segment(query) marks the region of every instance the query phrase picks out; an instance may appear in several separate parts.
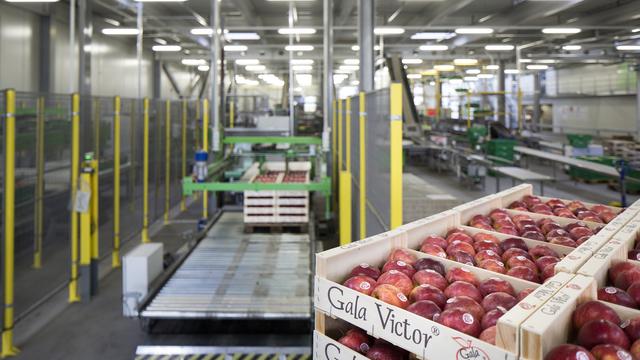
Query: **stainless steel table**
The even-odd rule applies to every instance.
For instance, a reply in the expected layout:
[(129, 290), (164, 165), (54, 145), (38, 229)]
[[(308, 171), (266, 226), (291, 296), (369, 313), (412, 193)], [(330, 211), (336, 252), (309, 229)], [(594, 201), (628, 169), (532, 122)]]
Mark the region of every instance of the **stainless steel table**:
[(517, 167), (495, 167), (491, 169), (496, 173), (496, 192), (500, 192), (500, 175), (504, 175), (512, 179), (512, 184), (515, 185), (515, 179), (524, 182), (531, 181), (535, 181), (539, 182), (540, 186), (540, 193), (543, 197), (544, 193), (544, 182), (553, 180), (555, 178), (542, 174), (538, 173), (525, 169)]

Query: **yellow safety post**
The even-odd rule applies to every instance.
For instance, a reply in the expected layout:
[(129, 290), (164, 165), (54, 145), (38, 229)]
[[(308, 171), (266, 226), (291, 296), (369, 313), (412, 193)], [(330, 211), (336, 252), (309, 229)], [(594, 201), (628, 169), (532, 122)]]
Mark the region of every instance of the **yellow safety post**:
[(121, 266), (120, 255), (120, 193), (121, 143), (121, 132), (120, 128), (121, 116), (121, 98), (117, 95), (114, 99), (114, 109), (113, 130), (114, 142), (113, 179), (114, 188), (113, 191), (113, 240), (112, 263), (112, 267), (116, 268)]
[(466, 95), (467, 99), (467, 103), (466, 105), (467, 113), (467, 128), (468, 130), (471, 126), (471, 93), (469, 92), (468, 91)]
[[(71, 176), (70, 183), (72, 199), (75, 199), (77, 192), (80, 160), (79, 157), (80, 150), (79, 123), (80, 99), (78, 94), (72, 94), (71, 127), (72, 127), (71, 144)], [(78, 258), (79, 252), (78, 229), (78, 212), (71, 211), (70, 225), (71, 229), (71, 276), (69, 286), (69, 302), (76, 302), (80, 300), (78, 289)]]
[(149, 185), (148, 187), (149, 179), (149, 98), (144, 98), (143, 103), (143, 226), (141, 236), (142, 243), (146, 243), (150, 242), (148, 227), (149, 227)]
[(4, 166), (4, 207), (3, 209), (4, 217), (4, 285), (3, 289), (4, 295), (2, 346), (1, 356), (5, 357), (17, 355), (19, 351), (14, 345), (13, 340), (14, 316), (14, 275), (15, 265), (14, 261), (15, 251), (15, 155), (16, 125), (15, 112), (16, 94), (14, 90), (6, 90), (5, 95), (5, 108), (6, 112), (5, 123), (5, 144), (4, 153), (5, 157)]
[(403, 219), (402, 207), (403, 193), (403, 158), (402, 135), (403, 124), (402, 120), (403, 108), (403, 103), (402, 85), (398, 83), (391, 84), (390, 99), (390, 172), (390, 228), (394, 229), (402, 225)]
[(360, 181), (359, 186), (360, 187), (359, 192), (360, 238), (363, 239), (367, 237), (366, 226), (366, 150), (366, 96), (364, 92), (359, 93), (359, 162), (360, 166), (359, 173), (359, 177)]
[(44, 214), (44, 167), (45, 163), (44, 154), (44, 137), (45, 119), (44, 115), (45, 111), (45, 101), (44, 97), (39, 97), (37, 101), (36, 134), (36, 177), (34, 213), (34, 251), (33, 268), (40, 269), (42, 265), (43, 218)]
[(351, 225), (351, 217), (352, 213), (351, 209), (352, 205), (351, 202), (351, 177), (348, 171), (341, 170), (339, 178), (339, 212), (340, 244), (343, 245), (349, 244), (351, 241), (352, 230)]
[(170, 164), (171, 162), (171, 115), (170, 113), (171, 109), (171, 105), (168, 99), (165, 104), (165, 170), (165, 201), (164, 222), (166, 225), (169, 221), (170, 199), (170, 182), (171, 178), (170, 174), (171, 168)]
[[(209, 150), (208, 128), (209, 126), (209, 101), (206, 99), (204, 99), (202, 104), (203, 106), (203, 127), (202, 131), (203, 139), (202, 138), (203, 144), (203, 148), (208, 154)], [(208, 192), (203, 190), (203, 219), (208, 219)]]
[(97, 294), (98, 286), (98, 222), (97, 218), (98, 214), (98, 184), (97, 161), (92, 153), (87, 153), (82, 164), (78, 194), (78, 198), (83, 193), (83, 198), (78, 199), (74, 205), (74, 211), (79, 213), (80, 221), (80, 258), (79, 267), (80, 275), (79, 279), (80, 283), (80, 298), (85, 302), (90, 300), (91, 296)]
[(337, 130), (338, 132), (337, 136), (338, 140), (338, 167), (339, 171), (343, 171), (342, 156), (343, 149), (342, 146), (342, 136), (343, 114), (343, 102), (342, 100), (338, 100), (338, 126)]
[(345, 104), (345, 148), (346, 146), (345, 153), (345, 169), (349, 174), (351, 178), (351, 97), (347, 97)]
[[(181, 152), (182, 150), (181, 169), (181, 179), (184, 179), (186, 177), (187, 167), (187, 115), (187, 101), (183, 99), (182, 106), (182, 113), (181, 136), (181, 141), (182, 145)], [(181, 211), (186, 211), (186, 196), (181, 194), (181, 200), (180, 207)]]
[(234, 128), (234, 124), (235, 118), (234, 120), (235, 114), (235, 104), (232, 100), (230, 103), (230, 128)]

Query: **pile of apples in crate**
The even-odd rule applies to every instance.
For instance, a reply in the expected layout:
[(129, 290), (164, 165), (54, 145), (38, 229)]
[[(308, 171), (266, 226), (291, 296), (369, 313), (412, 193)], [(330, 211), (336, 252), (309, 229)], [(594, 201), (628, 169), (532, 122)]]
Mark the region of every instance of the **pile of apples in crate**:
[(290, 171), (284, 176), (283, 181), (285, 183), (305, 183), (307, 179), (307, 172), (305, 171)]
[(268, 171), (263, 174), (261, 174), (255, 177), (254, 182), (257, 183), (275, 183), (277, 180), (280, 174), (280, 172), (270, 171)]
[(352, 289), (436, 322), (495, 345), (496, 327), (497, 320), (531, 292), (533, 288), (516, 293), (512, 285), (507, 281), (497, 277), (487, 279), (481, 282), (473, 273), (463, 267), (452, 267), (447, 273), (442, 263), (430, 258), (417, 259), (415, 255), (404, 249), (394, 249), (381, 270), (366, 263), (353, 268), (343, 285)]
[(524, 211), (528, 211), (544, 215), (550, 215), (599, 223), (608, 223), (618, 215), (605, 205), (595, 205), (589, 210), (585, 204), (579, 201), (572, 201), (566, 204), (560, 199), (551, 199), (544, 203), (539, 197), (529, 195), (523, 197), (522, 200), (513, 202), (509, 205), (509, 209)]
[(359, 328), (351, 328), (343, 336), (338, 339), (338, 342), (355, 351), (360, 353), (373, 360), (404, 360), (409, 358), (409, 353), (405, 350), (395, 346), (381, 339), (375, 339)]
[(580, 222), (571, 223), (563, 227), (552, 219), (544, 218), (536, 221), (527, 214), (521, 214), (511, 215), (504, 209), (493, 209), (488, 216), (482, 215), (476, 215), (469, 221), (469, 226), (488, 231), (496, 231), (504, 234), (522, 237), (539, 241), (544, 241), (555, 244), (571, 247), (576, 247), (584, 242), (598, 231), (590, 229), (587, 224)]

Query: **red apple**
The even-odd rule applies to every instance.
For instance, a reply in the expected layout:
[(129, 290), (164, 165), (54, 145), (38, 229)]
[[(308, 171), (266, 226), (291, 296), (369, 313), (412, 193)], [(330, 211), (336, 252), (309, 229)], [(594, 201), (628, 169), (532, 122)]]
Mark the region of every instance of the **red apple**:
[(628, 295), (631, 297), (636, 304), (640, 304), (640, 283), (633, 283), (627, 290)]
[(510, 248), (503, 253), (502, 257), (502, 261), (504, 262), (508, 262), (512, 257), (521, 256), (527, 258), (531, 260), (531, 256), (528, 253), (528, 252), (520, 248)]
[(444, 310), (455, 309), (461, 309), (466, 311), (470, 313), (477, 319), (482, 319), (485, 313), (485, 311), (481, 305), (477, 302), (469, 297), (463, 296), (458, 296), (447, 299)]
[(563, 229), (553, 229), (546, 234), (546, 238), (549, 239), (557, 237), (569, 237), (570, 239), (570, 233), (567, 231)]
[(496, 343), (496, 334), (497, 330), (496, 326), (492, 326), (483, 330), (479, 336), (479, 339), (493, 345), (497, 344)]
[(616, 345), (608, 344), (602, 344), (594, 347), (591, 351), (592, 355), (598, 360), (633, 360), (633, 356), (627, 350)]
[(522, 199), (523, 202), (529, 207), (542, 202), (540, 198), (536, 196), (530, 195), (525, 195)]
[(429, 235), (422, 241), (421, 246), (425, 244), (429, 244), (436, 245), (444, 249), (448, 244), (448, 242), (443, 238), (439, 236), (435, 235)]
[(461, 309), (450, 309), (442, 312), (438, 318), (437, 321), (441, 324), (459, 331), (471, 336), (477, 337), (481, 331), (480, 321), (473, 316), (472, 314)]
[(451, 254), (455, 252), (460, 251), (467, 253), (473, 256), (475, 256), (476, 253), (474, 249), (472, 244), (462, 241), (457, 240), (455, 241), (450, 243), (448, 247), (446, 248), (446, 252), (447, 254)]
[(540, 273), (540, 277), (543, 281), (544, 282), (555, 275), (555, 271), (556, 263), (552, 263), (543, 268), (541, 272)]
[(352, 276), (356, 276), (360, 275), (367, 276), (374, 279), (375, 280), (377, 280), (381, 274), (380, 270), (377, 268), (365, 263), (362, 263), (352, 269), (350, 275)]
[(628, 251), (628, 259), (638, 261), (640, 261), (640, 250), (636, 249), (635, 249)]
[(503, 308), (498, 307), (498, 308), (489, 311), (485, 313), (485, 314), (481, 321), (481, 325), (482, 329), (486, 329), (488, 328), (496, 325), (499, 318), (503, 316), (506, 312), (507, 311)]
[(549, 352), (544, 358), (544, 360), (597, 360), (588, 350), (580, 346), (575, 345), (571, 344), (564, 344), (556, 347)]
[(517, 236), (519, 235), (519, 233), (515, 227), (502, 227), (498, 229), (496, 229), (498, 232), (506, 235)]
[(474, 242), (475, 242), (489, 241), (499, 245), (500, 240), (498, 238), (491, 234), (479, 232), (474, 235), (473, 236)]
[(515, 223), (526, 221), (533, 221), (533, 219), (527, 214), (517, 214), (512, 217), (512, 218)]
[(615, 278), (614, 283), (613, 281), (614, 286), (624, 290), (627, 290), (630, 285), (636, 282), (640, 281), (640, 267), (634, 267), (634, 268), (623, 271), (619, 273)]
[(576, 240), (576, 244), (579, 245), (580, 245), (585, 242), (591, 238), (591, 236), (584, 236)]
[(566, 208), (555, 208), (554, 210), (553, 208), (553, 212), (556, 216), (574, 219), (577, 217), (568, 209)]
[(560, 257), (558, 253), (549, 247), (545, 245), (537, 245), (529, 249), (529, 255), (535, 260), (545, 256), (550, 256), (558, 258)]
[(590, 320), (583, 325), (578, 332), (577, 339), (578, 344), (588, 349), (592, 349), (594, 346), (602, 344), (610, 344), (617, 345), (625, 349), (629, 348), (630, 344), (629, 340), (626, 334), (618, 325), (603, 319), (598, 319), (596, 320)]
[(427, 284), (431, 285), (443, 291), (445, 290), (448, 285), (447, 281), (441, 274), (434, 270), (428, 269), (418, 271), (414, 274), (413, 279), (414, 283), (419, 284), (417, 285)]
[(522, 266), (530, 268), (533, 272), (537, 274), (539, 270), (535, 263), (529, 259), (523, 256), (514, 256), (516, 257), (511, 257), (507, 262), (507, 266), (508, 268), (512, 268)]
[(577, 201), (572, 201), (567, 204), (567, 206), (570, 210), (575, 211), (580, 208), (584, 208), (586, 206), (580, 201), (575, 200)]
[(495, 221), (502, 219), (510, 219), (510, 217), (506, 210), (504, 209), (493, 209), (489, 214), (489, 218), (490, 218)]
[(407, 357), (405, 351), (389, 344), (384, 344), (376, 342), (369, 350), (366, 354), (366, 358), (373, 360), (403, 360)]
[(508, 271), (507, 270), (503, 262), (496, 260), (492, 259), (488, 259), (481, 262), (478, 266), (483, 269), (494, 272), (504, 274)]
[(633, 308), (637, 308), (637, 304), (630, 295), (623, 290), (613, 287), (606, 287), (598, 290), (597, 295), (598, 300), (610, 302), (619, 305)]
[(499, 246), (499, 245), (491, 241), (487, 240), (483, 240), (481, 241), (476, 241), (474, 244), (474, 248), (476, 252), (477, 253), (478, 253), (485, 250), (490, 250), (498, 254), (498, 255), (502, 255), (502, 250)]
[(397, 248), (399, 249), (394, 249), (387, 260), (388, 261), (402, 261), (407, 264), (412, 265), (417, 259), (417, 257), (411, 252), (407, 249)]
[(510, 295), (515, 296), (515, 291), (513, 287), (510, 283), (503, 279), (495, 277), (484, 280), (481, 282), (478, 288), (482, 296), (486, 296), (492, 293), (501, 292), (506, 293)]
[(460, 267), (456, 267), (450, 269), (446, 276), (446, 280), (450, 283), (457, 281), (464, 281), (478, 287), (479, 282), (475, 275), (470, 271), (464, 268)]
[(493, 259), (498, 261), (502, 260), (499, 254), (492, 250), (482, 250), (476, 254), (474, 258), (476, 263), (481, 263), (485, 260), (489, 259)]
[(414, 268), (409, 264), (401, 260), (388, 260), (384, 265), (382, 269), (382, 273), (386, 273), (392, 270), (396, 270), (401, 272), (408, 276), (408, 277), (412, 277), (416, 272)]
[(427, 284), (423, 284), (418, 286), (412, 290), (409, 296), (411, 301), (414, 302), (425, 300), (433, 301), (439, 308), (443, 309), (447, 300), (447, 296), (439, 289), (433, 286)]
[(584, 227), (588, 228), (587, 224), (585, 222), (581, 221), (577, 221), (566, 225), (563, 229), (569, 232), (573, 229), (577, 227)]
[(548, 205), (544, 204), (537, 204), (533, 206), (532, 205), (531, 210), (532, 212), (540, 214), (552, 215), (553, 213), (551, 209)]
[(614, 264), (608, 271), (608, 275), (609, 281), (613, 283), (618, 275), (620, 273), (627, 270), (635, 268), (637, 266), (630, 262), (625, 261)]
[(557, 206), (566, 207), (566, 204), (561, 200), (557, 198), (552, 198), (547, 201), (546, 204), (551, 207)]
[(553, 230), (560, 229), (562, 229), (562, 227), (558, 224), (554, 222), (548, 222), (540, 227), (542, 233), (546, 235)]
[[(456, 227), (448, 230), (445, 236), (445, 238), (449, 237), (450, 235), (457, 232), (462, 233), (466, 233), (465, 229), (464, 229), (460, 227)], [(490, 224), (490, 219), (489, 219), (485, 217), (483, 221), (484, 222), (485, 222), (488, 224)], [(480, 216), (482, 216), (481, 214)]]
[(636, 318), (628, 319), (621, 323), (617, 322), (620, 326), (625, 332), (631, 342), (635, 342), (636, 340), (640, 339), (640, 317), (634, 317)]
[(422, 301), (417, 301), (408, 306), (406, 310), (413, 313), (428, 319), (430, 320), (434, 320), (434, 317), (439, 316), (441, 312), (440, 308), (437, 304), (432, 301), (428, 300), (420, 300)]
[(600, 204), (595, 204), (597, 205), (592, 206), (590, 210), (594, 212), (599, 215), (600, 214), (605, 211), (610, 211), (612, 210), (608, 207), (604, 205)]
[(444, 267), (441, 263), (436, 260), (428, 258), (420, 258), (415, 262), (414, 267), (417, 271), (424, 270), (428, 269), (433, 270), (444, 276), (445, 275), (445, 271)]
[(491, 219), (483, 215), (474, 215), (469, 222), (470, 225), (472, 226), (480, 224), (484, 224), (489, 225), (491, 224)]
[(603, 212), (597, 215), (601, 218), (600, 219), (605, 223), (609, 223), (610, 222), (618, 216), (619, 215), (611, 211), (607, 211), (609, 212)]
[(364, 354), (368, 352), (370, 348), (373, 343), (373, 339), (368, 336), (364, 331), (358, 328), (353, 328), (344, 333), (346, 334), (339, 339), (338, 338), (338, 342), (347, 347), (357, 352)]
[(392, 285), (386, 284), (381, 284), (376, 286), (372, 292), (371, 296), (384, 302), (404, 309), (409, 305), (409, 301), (407, 297), (403, 294), (401, 290), (396, 287)]
[(439, 247), (439, 246), (431, 244), (423, 244), (420, 249), (421, 252), (434, 256), (440, 257), (445, 259), (447, 255), (443, 248)]
[(593, 233), (590, 228), (584, 227), (575, 227), (569, 231), (570, 235), (570, 237), (576, 240), (580, 238), (585, 236), (589, 236), (593, 235)]
[(629, 351), (634, 357), (634, 359), (640, 359), (640, 340), (636, 340), (631, 346)]
[(471, 266), (475, 265), (474, 257), (472, 255), (462, 251), (454, 251), (450, 253), (449, 253), (447, 257), (447, 259)]
[(527, 206), (525, 202), (521, 201), (513, 201), (509, 206), (508, 205), (509, 209), (520, 208), (527, 208)]
[(560, 261), (561, 260), (557, 257), (553, 256), (545, 256), (538, 258), (535, 262), (535, 263), (539, 270), (543, 270), (547, 265), (554, 264)]
[(518, 293), (517, 298), (518, 302), (522, 301), (524, 299), (536, 289), (534, 288), (527, 288), (525, 289), (524, 289)]
[(413, 288), (413, 283), (410, 277), (403, 273), (399, 271), (395, 270), (389, 270), (391, 271), (382, 274), (378, 280), (377, 285), (386, 284), (392, 285), (400, 290), (403, 294), (408, 295)]
[(447, 240), (448, 244), (451, 244), (457, 241), (459, 241), (467, 243), (471, 245), (474, 243), (473, 238), (467, 234), (463, 232), (455, 232), (447, 236), (446, 240)]
[(482, 230), (487, 231), (494, 231), (493, 227), (485, 223), (478, 223), (474, 224), (470, 224), (471, 227)]
[(620, 324), (620, 318), (614, 310), (609, 306), (598, 301), (588, 301), (578, 306), (575, 310), (572, 316), (572, 321), (575, 329), (579, 329), (587, 322), (592, 320), (601, 319), (607, 320), (615, 324)]
[(536, 230), (534, 231), (529, 231), (523, 232), (520, 236), (524, 238), (530, 239), (538, 241), (545, 241), (545, 235), (543, 235), (541, 231)]
[(529, 250), (527, 245), (526, 244), (523, 239), (517, 238), (509, 238), (503, 241), (502, 241), (500, 245), (503, 251), (505, 252), (510, 249), (513, 248), (518, 248), (523, 250), (526, 252)]
[(482, 301), (482, 296), (478, 289), (472, 284), (464, 281), (456, 281), (452, 283), (445, 289), (444, 294), (447, 298), (450, 298), (458, 296), (466, 296), (471, 298), (479, 303)]
[(517, 304), (517, 299), (511, 295), (506, 293), (500, 292), (496, 292), (488, 295), (482, 300), (482, 306), (487, 312), (497, 308), (501, 307), (508, 310)]
[(575, 241), (568, 237), (561, 237), (563, 236), (559, 237), (547, 238), (549, 242), (550, 243), (574, 248), (578, 245)]
[(376, 285), (376, 281), (372, 278), (367, 276), (359, 275), (358, 276), (354, 276), (346, 280), (343, 285), (349, 288), (364, 294), (370, 295)]
[(518, 266), (511, 268), (507, 271), (507, 275), (508, 275), (525, 280), (538, 283), (540, 282), (538, 275), (531, 269), (527, 267), (523, 266)]

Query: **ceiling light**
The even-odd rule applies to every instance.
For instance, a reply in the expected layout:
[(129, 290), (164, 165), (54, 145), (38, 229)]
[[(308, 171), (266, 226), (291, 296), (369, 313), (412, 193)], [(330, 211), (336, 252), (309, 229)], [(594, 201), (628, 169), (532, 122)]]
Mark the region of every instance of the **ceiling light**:
[(527, 69), (530, 70), (545, 70), (549, 68), (549, 66), (548, 65), (540, 64), (529, 64), (531, 65), (527, 65)]
[(234, 62), (238, 65), (255, 65), (259, 64), (259, 60), (257, 59), (238, 59)]
[(514, 45), (506, 44), (491, 44), (485, 46), (485, 50), (490, 51), (510, 51), (514, 49), (515, 48)]
[(359, 70), (359, 66), (355, 65), (341, 65), (339, 68), (339, 70), (347, 72), (351, 72)]
[(468, 28), (458, 28), (454, 31), (458, 34), (490, 34), (494, 32), (495, 31), (491, 28), (472, 27)]
[(402, 63), (406, 65), (413, 65), (422, 64), (423, 62), (423, 60), (421, 59), (409, 58), (411, 59), (402, 59)]
[(133, 0), (136, 2), (184, 2), (187, 0)]
[(347, 65), (359, 65), (359, 59), (346, 59), (342, 62)]
[(561, 49), (568, 51), (575, 51), (583, 49), (581, 45), (565, 45), (561, 47), (563, 48)]
[(288, 51), (292, 52), (295, 51), (310, 51), (314, 50), (314, 46), (308, 45), (289, 45), (285, 47), (285, 50)]
[(156, 52), (176, 52), (181, 51), (182, 47), (178, 45), (154, 45), (153, 47), (152, 45), (152, 50)]
[(310, 65), (293, 65), (292, 68), (293, 71), (301, 71), (299, 72), (305, 71), (309, 71), (313, 70), (313, 67)]
[(413, 40), (444, 40), (449, 39), (456, 36), (456, 33), (450, 32), (420, 32), (412, 35), (411, 38)]
[(535, 61), (535, 62), (545, 64), (551, 64), (556, 63), (556, 60), (552, 59), (540, 59)]
[(421, 79), (422, 75), (420, 74), (408, 74), (407, 77), (409, 79)]
[(313, 0), (266, 0), (269, 2), (311, 2), (315, 0)]
[(581, 32), (581, 29), (577, 28), (562, 28), (559, 27), (555, 28), (544, 28), (542, 29), (542, 33), (549, 34), (576, 34)]
[(195, 66), (206, 65), (206, 61), (203, 59), (182, 59), (181, 63), (184, 65), (191, 66)]
[(355, 80), (351, 81), (350, 85), (354, 86), (358, 86), (359, 85), (359, 81), (358, 80)]
[(310, 65), (314, 64), (314, 60), (310, 59), (292, 59), (290, 62), (291, 65)]
[(50, 3), (60, 1), (58, 0), (7, 0), (7, 2), (14, 3)]
[(309, 35), (314, 34), (316, 33), (316, 29), (312, 28), (280, 28), (279, 30), (278, 28), (278, 33), (282, 35)]
[(534, 60), (530, 59), (526, 59), (527, 58), (523, 59), (520, 59), (519, 62), (522, 63), (530, 63)]
[(418, 48), (422, 51), (444, 51), (448, 50), (448, 46), (446, 45), (423, 45)]
[(454, 59), (454, 65), (463, 66), (470, 66), (479, 64), (477, 59), (467, 59), (464, 58), (460, 59)]
[(162, 45), (167, 45), (167, 41), (161, 38), (154, 38), (154, 41), (159, 44)]
[(640, 28), (634, 28), (636, 29), (632, 29), (631, 32), (633, 33), (640, 32)]
[(448, 80), (448, 82), (451, 84), (461, 84), (463, 81), (463, 79), (459, 78), (453, 78)]
[(616, 50), (623, 51), (636, 51), (640, 50), (640, 45), (618, 45), (617, 47), (616, 45)]
[(485, 66), (485, 69), (490, 70), (496, 70), (500, 69), (500, 66), (498, 65), (489, 65)]
[(482, 79), (491, 79), (495, 76), (492, 74), (479, 74), (478, 73), (477, 78)]
[(244, 45), (225, 45), (224, 47), (224, 51), (231, 52), (243, 52), (248, 50), (248, 47)]
[(505, 69), (504, 72), (506, 74), (518, 74), (519, 72), (519, 70), (517, 69)]
[(204, 72), (209, 71), (210, 67), (207, 65), (201, 65), (197, 67), (198, 70)]
[(226, 39), (230, 41), (237, 40), (260, 40), (261, 38), (259, 34), (250, 32), (240, 32), (236, 33), (227, 33), (224, 35)]
[(312, 75), (310, 74), (298, 74), (295, 76), (297, 84), (303, 87), (311, 86), (312, 84)]
[(465, 71), (466, 74), (475, 75), (481, 73), (481, 70), (479, 69), (469, 69)]
[(473, 76), (467, 76), (462, 78), (464, 79), (462, 80), (467, 81), (477, 81), (478, 79), (477, 77)]
[(213, 33), (213, 29), (209, 28), (194, 28), (190, 30), (190, 33), (193, 35), (206, 35), (211, 36)]
[(402, 28), (390, 27), (377, 27), (375, 28), (374, 29), (374, 34), (377, 35), (399, 35), (404, 33), (406, 31)]
[(113, 26), (117, 27), (121, 25), (119, 21), (109, 18), (104, 18), (104, 21), (109, 24)]
[(257, 72), (264, 71), (266, 70), (266, 66), (264, 65), (248, 65), (244, 67), (246, 71)]
[(451, 71), (455, 70), (455, 66), (454, 65), (446, 64), (442, 64), (440, 65), (435, 65), (434, 68), (435, 70), (444, 72), (447, 71)]
[[(353, 45), (351, 48), (352, 51), (356, 51), (356, 52), (360, 50), (360, 49), (359, 45)], [(375, 45), (374, 48), (375, 51), (379, 51), (380, 50), (380, 46), (379, 45)]]
[(104, 28), (103, 30), (102, 28), (102, 33), (106, 35), (138, 35), (140, 31), (136, 28)]

